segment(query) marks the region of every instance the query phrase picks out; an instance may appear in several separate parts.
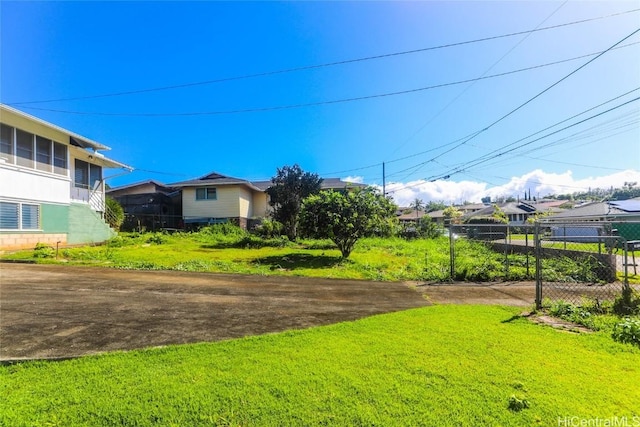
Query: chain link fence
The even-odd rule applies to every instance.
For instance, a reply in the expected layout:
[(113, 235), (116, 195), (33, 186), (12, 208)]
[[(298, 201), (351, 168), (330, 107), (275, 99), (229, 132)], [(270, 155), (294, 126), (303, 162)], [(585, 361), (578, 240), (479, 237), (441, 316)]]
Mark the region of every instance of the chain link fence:
[(536, 304), (539, 308), (546, 302), (561, 300), (580, 305), (584, 300), (611, 301), (619, 297), (626, 286), (638, 289), (640, 264), (640, 252), (637, 260), (636, 253), (640, 251), (640, 221), (586, 221), (568, 223), (546, 222), (516, 225), (489, 222), (481, 223), (451, 224), (448, 229), (450, 244), (450, 279), (466, 281), (536, 281)]
[(560, 300), (575, 304), (581, 304), (585, 299), (599, 302), (612, 301), (620, 296), (625, 287), (639, 288), (638, 263), (640, 259), (636, 260), (636, 251), (640, 251), (640, 222), (628, 221), (591, 221), (562, 223), (549, 221), (536, 224), (536, 304), (539, 308), (547, 303)]
[(450, 275), (452, 280), (471, 281), (510, 280), (520, 281), (525, 280), (535, 280), (535, 246), (534, 225), (528, 224), (515, 226), (499, 223), (468, 223), (466, 224), (453, 224), (449, 226), (450, 252)]

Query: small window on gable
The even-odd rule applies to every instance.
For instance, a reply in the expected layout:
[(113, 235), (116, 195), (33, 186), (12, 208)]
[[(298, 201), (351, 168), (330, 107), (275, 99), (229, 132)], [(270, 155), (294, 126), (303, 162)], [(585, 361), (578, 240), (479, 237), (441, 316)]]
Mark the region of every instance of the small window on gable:
[(215, 200), (217, 199), (217, 195), (216, 188), (197, 188), (196, 191), (196, 200)]

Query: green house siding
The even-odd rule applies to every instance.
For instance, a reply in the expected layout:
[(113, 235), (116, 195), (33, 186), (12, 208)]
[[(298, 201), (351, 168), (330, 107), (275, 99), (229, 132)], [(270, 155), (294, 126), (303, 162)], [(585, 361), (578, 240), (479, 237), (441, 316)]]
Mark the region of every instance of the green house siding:
[(69, 206), (67, 205), (41, 204), (41, 227), (43, 233), (68, 233), (69, 229)]
[(68, 235), (67, 244), (92, 243), (103, 242), (117, 235), (103, 220), (99, 214), (91, 209), (88, 205), (80, 204), (71, 204), (69, 208)]

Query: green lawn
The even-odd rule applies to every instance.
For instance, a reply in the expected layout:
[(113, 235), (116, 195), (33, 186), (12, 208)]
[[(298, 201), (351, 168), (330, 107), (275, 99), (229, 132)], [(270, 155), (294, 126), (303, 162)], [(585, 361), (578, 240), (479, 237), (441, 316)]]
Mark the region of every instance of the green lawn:
[[(640, 348), (614, 342), (605, 333), (575, 334), (537, 325), (519, 317), (517, 308), (449, 305), (427, 307), (323, 327), (208, 344), (188, 345), (87, 357), (63, 362), (40, 362), (0, 367), (0, 425), (12, 426), (217, 425), (349, 425), (504, 426), (558, 425), (558, 417), (585, 419), (640, 416)], [(527, 400), (530, 407), (519, 412), (508, 409), (510, 397)]]
[[(455, 244), (455, 272), (451, 278), (449, 239), (445, 237), (430, 239), (372, 238), (360, 239), (348, 260), (341, 259), (340, 253), (330, 241), (303, 240), (293, 243), (279, 239), (265, 240), (234, 229), (229, 236), (215, 231), (213, 232), (206, 230), (196, 233), (181, 233), (174, 235), (152, 233), (139, 235), (126, 233), (102, 246), (62, 249), (55, 259), (55, 250), (48, 248), (36, 251), (26, 251), (3, 255), (4, 259), (26, 259), (49, 263), (54, 262), (104, 266), (129, 269), (143, 269), (238, 273), (264, 275), (285, 275), (353, 279), (400, 281), (406, 280), (435, 281), (457, 280), (476, 281), (507, 280), (532, 280), (536, 271), (533, 257), (520, 254), (509, 255), (507, 268), (504, 254), (493, 251), (482, 242), (458, 239)], [(543, 260), (546, 277), (553, 277), (554, 281), (587, 282), (592, 280), (589, 269), (568, 258)]]

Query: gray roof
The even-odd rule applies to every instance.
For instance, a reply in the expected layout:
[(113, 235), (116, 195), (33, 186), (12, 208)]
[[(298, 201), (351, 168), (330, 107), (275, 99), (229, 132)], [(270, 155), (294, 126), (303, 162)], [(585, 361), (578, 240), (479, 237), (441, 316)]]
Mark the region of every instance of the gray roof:
[(212, 186), (211, 185), (221, 186), (224, 185), (243, 185), (257, 191), (263, 191), (263, 190), (250, 181), (223, 175), (216, 172), (212, 172), (199, 178), (168, 184), (168, 186), (180, 188), (185, 187)]
[(114, 187), (109, 188), (106, 193), (114, 192), (122, 190), (140, 186), (150, 184), (156, 185), (154, 186), (159, 187), (165, 188), (169, 192), (173, 190), (173, 188), (158, 181), (152, 180), (146, 180), (120, 186)]
[[(626, 210), (621, 208), (620, 202), (592, 202), (552, 216), (547, 219), (551, 221), (558, 220), (595, 219), (624, 216), (639, 216), (638, 212), (631, 210)], [(623, 203), (622, 206), (627, 205)]]
[[(531, 214), (537, 211), (536, 210), (535, 206), (526, 203), (520, 202), (510, 202), (508, 203), (500, 204), (498, 205), (503, 212), (508, 215), (521, 214)], [(465, 218), (478, 217), (488, 216), (492, 216), (495, 210), (494, 204), (481, 209), (474, 212), (470, 212), (464, 215)]]
[[(339, 178), (323, 178), (321, 185), (321, 189), (325, 190), (332, 189), (336, 190), (341, 189), (359, 187), (367, 187), (367, 184), (355, 183), (343, 181)], [(269, 180), (267, 181), (253, 181), (252, 184), (263, 191), (266, 191), (273, 183)]]

